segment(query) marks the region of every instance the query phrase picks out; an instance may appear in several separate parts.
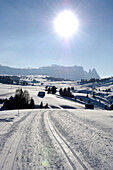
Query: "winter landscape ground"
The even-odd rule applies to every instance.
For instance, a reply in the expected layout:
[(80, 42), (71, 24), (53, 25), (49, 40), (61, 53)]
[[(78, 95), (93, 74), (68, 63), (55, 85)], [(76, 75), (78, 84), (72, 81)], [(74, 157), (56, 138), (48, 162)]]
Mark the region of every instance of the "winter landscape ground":
[[(16, 89), (21, 88), (29, 91), (30, 95), (34, 99), (35, 103), (35, 109), (13, 110), (5, 110), (1, 109), (0, 113), (0, 170), (34, 170), (48, 169), (56, 170), (54, 169), (79, 170), (85, 169), (104, 170), (113, 170), (113, 111), (109, 110), (110, 106), (112, 105), (113, 95), (113, 79), (107, 80), (101, 82), (87, 83), (78, 83), (75, 81), (47, 81), (44, 76), (36, 76), (35, 79), (40, 82), (33, 85), (29, 82), (34, 78), (34, 76), (28, 76), (23, 79), (28, 81), (30, 85), (26, 86), (16, 85), (12, 85), (0, 84), (0, 99), (10, 98), (8, 97), (14, 96)], [(47, 91), (44, 98), (37, 96), (39, 91), (45, 91), (45, 86), (53, 86), (53, 85), (57, 87), (57, 94), (47, 94)], [(66, 88), (69, 87), (74, 87), (72, 91), (74, 98), (65, 97), (61, 96), (58, 92), (60, 88)], [(93, 110), (85, 109), (85, 104), (89, 103), (89, 99), (91, 104), (95, 105)], [(39, 107), (41, 100), (45, 106), (47, 102), (50, 109), (39, 109)], [(108, 110), (105, 110), (105, 105), (107, 106)], [(3, 104), (0, 104), (1, 108)]]

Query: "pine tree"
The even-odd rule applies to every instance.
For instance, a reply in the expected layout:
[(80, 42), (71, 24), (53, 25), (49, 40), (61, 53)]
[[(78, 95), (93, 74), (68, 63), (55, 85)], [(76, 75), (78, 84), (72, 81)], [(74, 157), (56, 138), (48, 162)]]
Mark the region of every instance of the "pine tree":
[(33, 98), (31, 98), (29, 106), (30, 109), (34, 109), (35, 107), (34, 101)]
[(50, 86), (48, 89), (48, 94), (52, 93), (51, 92)]
[(62, 94), (62, 88), (60, 88), (59, 93), (61, 96)]
[(56, 87), (54, 85), (51, 89), (51, 93), (54, 94), (56, 93)]
[(48, 105), (48, 103), (46, 103), (45, 108), (49, 108)]
[(43, 102), (41, 102), (40, 107), (41, 108), (43, 108)]

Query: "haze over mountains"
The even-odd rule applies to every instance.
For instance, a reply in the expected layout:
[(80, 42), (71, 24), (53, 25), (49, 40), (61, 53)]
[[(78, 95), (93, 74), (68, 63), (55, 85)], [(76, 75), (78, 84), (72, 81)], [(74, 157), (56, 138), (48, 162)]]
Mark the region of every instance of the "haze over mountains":
[(89, 71), (90, 72), (84, 71), (83, 67), (79, 66), (63, 66), (55, 65), (47, 66), (36, 68), (14, 68), (6, 66), (4, 66), (0, 65), (0, 74), (18, 75), (46, 75), (54, 77), (68, 79), (72, 80), (89, 79), (93, 78), (98, 79), (100, 78), (99, 74), (97, 72), (93, 67), (92, 71), (90, 68)]

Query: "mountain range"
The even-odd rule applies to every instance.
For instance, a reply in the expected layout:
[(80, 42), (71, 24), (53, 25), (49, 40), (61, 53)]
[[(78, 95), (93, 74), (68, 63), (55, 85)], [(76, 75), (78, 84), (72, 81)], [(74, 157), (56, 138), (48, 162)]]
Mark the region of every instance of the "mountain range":
[(6, 66), (0, 65), (0, 74), (15, 75), (44, 75), (60, 78), (74, 80), (89, 79), (93, 78), (98, 79), (100, 79), (100, 77), (96, 70), (93, 67), (92, 71), (90, 68), (89, 71), (90, 72), (84, 71), (83, 67), (79, 66), (65, 66), (55, 65), (47, 66), (36, 68), (14, 68)]

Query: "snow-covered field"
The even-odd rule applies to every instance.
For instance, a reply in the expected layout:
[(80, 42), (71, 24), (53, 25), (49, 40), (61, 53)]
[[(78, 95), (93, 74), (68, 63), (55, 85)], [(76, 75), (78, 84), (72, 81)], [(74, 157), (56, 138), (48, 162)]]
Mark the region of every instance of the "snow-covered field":
[[(20, 88), (27, 90), (34, 99), (36, 105), (39, 105), (42, 100), (44, 104), (48, 103), (51, 109), (16, 110), (4, 111), (0, 111), (0, 170), (34, 170), (49, 169), (53, 170), (57, 169), (76, 170), (88, 169), (101, 170), (113, 170), (113, 111), (104, 110), (104, 105), (106, 104), (109, 106), (112, 100), (112, 94), (113, 96), (112, 87), (113, 89), (112, 81), (104, 83), (96, 84), (89, 84), (77, 85), (76, 82), (46, 82), (44, 78), (43, 85), (39, 84), (35, 86), (28, 86), (6, 85), (0, 84), (0, 98), (3, 99), (7, 97), (14, 96), (16, 89)], [(74, 99), (64, 98), (59, 95), (58, 92), (54, 95), (50, 94), (46, 94), (44, 98), (37, 97), (38, 91), (44, 91), (46, 84), (50, 86), (55, 85), (58, 89), (61, 88), (74, 86), (74, 90), (73, 94), (76, 96), (76, 100)], [(89, 110), (85, 109), (85, 105), (89, 99), (95, 106), (95, 110)], [(92, 88), (94, 92), (95, 90), (96, 98), (92, 98)], [(67, 106), (67, 108), (74, 108), (72, 109), (63, 109), (63, 106)], [(109, 92), (104, 91), (109, 88), (112, 90)], [(89, 95), (87, 100), (86, 96), (88, 90), (88, 96)], [(40, 78), (42, 82), (43, 79)]]

